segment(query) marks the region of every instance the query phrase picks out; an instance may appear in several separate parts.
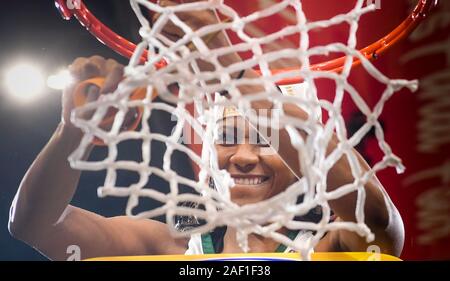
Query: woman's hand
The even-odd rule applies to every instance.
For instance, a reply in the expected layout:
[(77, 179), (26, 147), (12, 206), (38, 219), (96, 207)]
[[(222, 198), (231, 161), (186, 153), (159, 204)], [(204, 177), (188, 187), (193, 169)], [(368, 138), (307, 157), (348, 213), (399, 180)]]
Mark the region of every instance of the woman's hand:
[[(71, 113), (75, 106), (74, 103), (74, 90), (80, 82), (96, 77), (101, 77), (105, 78), (105, 85), (101, 88), (94, 86), (88, 88), (87, 102), (96, 101), (100, 94), (104, 94), (113, 92), (123, 78), (123, 72), (124, 66), (112, 59), (107, 60), (99, 56), (93, 56), (89, 58), (80, 57), (74, 60), (74, 62), (69, 66), (69, 70), (74, 80), (74, 82), (63, 91), (62, 102), (62, 121), (65, 127), (74, 127), (70, 120)], [(85, 116), (84, 117), (89, 118), (89, 116)]]
[[(216, 24), (221, 22), (221, 21), (213, 9), (206, 9), (202, 10), (179, 12), (176, 15), (181, 21), (187, 25), (194, 31), (195, 31), (205, 26)], [(220, 31), (206, 35), (203, 39), (206, 45), (211, 49), (215, 49), (232, 45), (224, 29)], [(175, 42), (181, 39), (185, 34), (183, 30), (168, 20), (161, 31), (164, 36)], [(240, 56), (236, 53), (232, 52), (227, 55), (221, 56), (219, 59), (222, 65), (226, 66), (241, 61)], [(168, 0), (161, 0), (157, 3), (163, 7), (172, 6), (180, 4), (179, 2), (183, 4), (195, 2), (202, 2), (202, 0), (184, 0), (178, 1)], [(208, 66), (206, 62), (199, 64), (203, 71), (210, 71), (211, 66)], [(195, 51), (195, 47), (192, 42), (187, 45), (191, 51)], [(157, 21), (161, 14), (155, 14), (153, 17), (153, 22)]]

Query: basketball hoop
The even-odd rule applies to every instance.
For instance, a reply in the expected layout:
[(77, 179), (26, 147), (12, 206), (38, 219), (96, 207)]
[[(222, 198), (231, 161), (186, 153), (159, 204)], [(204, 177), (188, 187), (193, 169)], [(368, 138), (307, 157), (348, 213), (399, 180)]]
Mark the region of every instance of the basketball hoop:
[[(126, 58), (130, 58), (136, 49), (136, 45), (113, 31), (100, 21), (87, 7), (83, 1), (79, 0), (78, 6), (71, 9), (67, 6), (68, 0), (55, 0), (55, 4), (64, 19), (69, 20), (74, 17), (94, 36), (101, 42)], [(362, 55), (369, 60), (373, 60), (389, 49), (397, 43), (410, 35), (438, 4), (438, 0), (419, 0), (416, 6), (410, 15), (399, 25), (388, 34), (366, 47), (359, 50)], [(345, 62), (345, 56), (339, 58), (317, 64), (310, 66), (311, 70), (320, 71), (325, 71), (340, 72)], [(289, 78), (276, 82), (279, 84), (291, 84), (301, 82), (302, 78)], [(274, 74), (290, 71), (294, 69), (276, 69), (271, 71)], [(148, 56), (147, 51), (144, 51), (140, 59), (142, 63), (146, 61)], [(157, 68), (165, 66), (167, 64), (163, 59), (155, 65)], [(356, 66), (360, 64), (361, 60), (356, 58), (352, 66)]]
[[(142, 26), (142, 42), (136, 45), (113, 32), (95, 17), (81, 0), (78, 9), (68, 9), (64, 0), (57, 0), (56, 4), (65, 20), (75, 16), (96, 38), (131, 61), (125, 69), (125, 78), (114, 92), (74, 109), (70, 120), (85, 133), (79, 146), (69, 158), (72, 168), (94, 171), (107, 170), (105, 181), (98, 195), (128, 197), (126, 215), (138, 218), (147, 218), (164, 215), (172, 235), (180, 237), (207, 232), (224, 225), (238, 229), (237, 240), (244, 251), (248, 250), (247, 238), (250, 232), (269, 237), (302, 253), (304, 259), (310, 258), (311, 251), (328, 231), (343, 229), (357, 233), (369, 242), (373, 241), (374, 234), (365, 223), (364, 212), (366, 193), (365, 185), (382, 169), (394, 166), (400, 173), (404, 167), (385, 139), (383, 128), (379, 120), (386, 102), (401, 89), (417, 90), (417, 81), (388, 78), (370, 62), (410, 34), (437, 4), (437, 0), (420, 0), (409, 17), (388, 34), (374, 43), (362, 48), (357, 47), (357, 34), (360, 17), (374, 10), (376, 5), (364, 6), (364, 0), (355, 0), (354, 9), (323, 21), (307, 22), (301, 1), (281, 0), (269, 7), (264, 7), (248, 16), (240, 15), (224, 1), (201, 1), (164, 7), (147, 0), (130, 0), (131, 5)], [(297, 181), (280, 193), (261, 202), (240, 206), (231, 200), (229, 190), (235, 185), (231, 175), (219, 167), (216, 148), (217, 116), (224, 116), (226, 107), (232, 106), (236, 112), (249, 121), (257, 123), (259, 116), (251, 112), (252, 102), (259, 99), (272, 101), (275, 109), (282, 111), (277, 124), (267, 124), (271, 129), (286, 130), (291, 145), (298, 153), (297, 158), (301, 171)], [(246, 24), (287, 10), (294, 11), (297, 23), (265, 36), (249, 36), (243, 32)], [(351, 69), (360, 64), (369, 75), (385, 87), (378, 101), (372, 109), (349, 80)], [(299, 35), (299, 46), (285, 51), (282, 58), (300, 61), (302, 68), (274, 68), (269, 65), (280, 58), (278, 50), (263, 53), (263, 45), (294, 34)], [(343, 23), (350, 25), (347, 44), (339, 43), (309, 47), (309, 32), (335, 26)], [(207, 28), (194, 30), (177, 17), (183, 12), (194, 12), (203, 10), (219, 11), (232, 18), (231, 22), (210, 23)], [(363, 168), (354, 149), (373, 128), (383, 158), (370, 169)], [(354, 222), (332, 222), (330, 202), (353, 192), (357, 193)], [(353, 135), (348, 136), (342, 111), (344, 96), (348, 96), (366, 118), (366, 122)], [(328, 190), (327, 177), (330, 170), (342, 158), (347, 158), (353, 182)], [(175, 116), (177, 121), (174, 130), (166, 135), (152, 132), (149, 127), (149, 119), (154, 111), (163, 111)], [(175, 151), (183, 153), (199, 168), (198, 179), (194, 180), (182, 176), (172, 169), (172, 155)], [(209, 48), (204, 37), (217, 31), (234, 31), (243, 42), (238, 48), (233, 44), (216, 49)], [(129, 140), (141, 140), (142, 161), (123, 161), (118, 159), (119, 143)], [(322, 78), (334, 80), (336, 88), (333, 102), (318, 98), (315, 80)], [(101, 142), (109, 152), (106, 158), (99, 161), (90, 161), (83, 158), (92, 141)], [(201, 139), (201, 155), (181, 142), (184, 126), (189, 126)], [(194, 216), (206, 224), (181, 232), (175, 227), (174, 218), (178, 216)], [(223, 66), (217, 58), (225, 54), (234, 53), (251, 50), (256, 58), (243, 59), (239, 63)], [(151, 166), (150, 144), (155, 141), (166, 145), (162, 168)], [(138, 108), (141, 128), (137, 130), (121, 130), (130, 110)], [(173, 40), (166, 37), (161, 28), (170, 21), (182, 28), (187, 36)], [(146, 187), (151, 175), (166, 179), (171, 187), (168, 194)], [(162, 203), (161, 207), (136, 214), (132, 213), (143, 196)], [(125, 187), (116, 182), (120, 170), (133, 172), (139, 175), (140, 181)], [(301, 242), (296, 242), (276, 231), (283, 227), (300, 231), (309, 231)], [(294, 104), (308, 113), (305, 120), (286, 115), (283, 108), (284, 104)], [(295, 220), (318, 208), (322, 209), (320, 222), (308, 222)], [(334, 52), (344, 56), (314, 64), (309, 64), (311, 56), (324, 55)], [(256, 67), (260, 67), (260, 76), (233, 78), (231, 74)], [(246, 95), (240, 86), (257, 84), (263, 89), (255, 95)], [(197, 63), (200, 57), (214, 66), (214, 70), (205, 71)], [(150, 11), (163, 14), (151, 26), (146, 17)], [(322, 124), (313, 112), (327, 111), (329, 118)], [(275, 86), (274, 81), (279, 85), (303, 83), (291, 86), (292, 95)], [(179, 86), (179, 95), (172, 95), (168, 88), (176, 82)], [(339, 144), (330, 152), (326, 150), (334, 135)], [(187, 186), (194, 192), (181, 194), (179, 184)], [(205, 209), (185, 207), (182, 202), (192, 202)], [(90, 120), (82, 119), (83, 113), (96, 111)], [(191, 104), (197, 109), (199, 116), (194, 117), (189, 110)], [(231, 97), (227, 99), (217, 93), (227, 90)], [(164, 102), (153, 102), (156, 91)], [(133, 93), (137, 88), (145, 91), (137, 97)], [(112, 123), (109, 129), (104, 129), (104, 120)], [(107, 115), (111, 106), (115, 111), (114, 116)], [(305, 138), (300, 135), (299, 130), (307, 132)], [(192, 43), (195, 48), (187, 47)]]

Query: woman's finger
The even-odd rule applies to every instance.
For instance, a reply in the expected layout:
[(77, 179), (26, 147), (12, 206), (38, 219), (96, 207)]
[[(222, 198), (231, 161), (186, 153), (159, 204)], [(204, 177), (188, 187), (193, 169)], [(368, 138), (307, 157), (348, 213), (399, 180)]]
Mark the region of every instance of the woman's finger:
[(95, 63), (91, 61), (88, 61), (81, 67), (80, 80), (86, 80), (91, 78), (100, 76), (101, 74), (101, 70), (99, 66)]
[(118, 84), (122, 81), (123, 78), (124, 68), (121, 64), (116, 64), (113, 69), (111, 69), (107, 77), (103, 86), (100, 91), (101, 95), (102, 94), (110, 93), (117, 89)]
[(70, 73), (74, 78), (79, 79), (80, 79), (82, 68), (82, 67), (88, 60), (87, 58), (81, 57), (76, 59), (75, 59), (72, 64), (68, 67)]

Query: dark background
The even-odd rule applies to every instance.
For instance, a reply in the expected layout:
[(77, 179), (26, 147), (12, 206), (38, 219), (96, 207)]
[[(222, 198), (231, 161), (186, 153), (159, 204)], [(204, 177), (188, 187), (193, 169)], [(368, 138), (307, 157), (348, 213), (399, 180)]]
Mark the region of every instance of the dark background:
[[(3, 1), (0, 10), (0, 69), (2, 76), (8, 66), (21, 59), (31, 60), (43, 69), (46, 75), (50, 75), (67, 66), (76, 58), (97, 55), (115, 59), (124, 64), (128, 61), (99, 42), (91, 35), (74, 19), (67, 21), (62, 19), (52, 0), (25, 0), (23, 1)], [(11, 237), (7, 228), (10, 204), (26, 171), (39, 152), (49, 140), (61, 118), (61, 92), (48, 89), (41, 99), (28, 103), (20, 103), (5, 94), (4, 88), (0, 88), (0, 246), (0, 260), (43, 260), (47, 259), (25, 244)], [(99, 199), (97, 195), (97, 187), (103, 183), (105, 174), (84, 172), (81, 178), (80, 183), (72, 204), (106, 216), (123, 215), (126, 203), (124, 199), (113, 198)], [(90, 0), (87, 5), (98, 17), (114, 30), (135, 42), (139, 41), (136, 35), (138, 26), (128, 1), (108, 1)], [(152, 130), (166, 132), (171, 129), (170, 115), (160, 113), (154, 115), (150, 121)], [(183, 173), (188, 176), (192, 176), (189, 162), (182, 156), (176, 154), (174, 162), (175, 167), (183, 167)], [(131, 159), (138, 156), (135, 144), (124, 144), (121, 150)], [(164, 145), (160, 143), (153, 143), (153, 159), (157, 160), (164, 151)], [(153, 177), (151, 184), (164, 188), (165, 182)], [(98, 157), (106, 153), (101, 148), (93, 151), (92, 157)], [(118, 181), (129, 182), (132, 175), (123, 175)], [(153, 161), (153, 165), (161, 165), (157, 161)]]

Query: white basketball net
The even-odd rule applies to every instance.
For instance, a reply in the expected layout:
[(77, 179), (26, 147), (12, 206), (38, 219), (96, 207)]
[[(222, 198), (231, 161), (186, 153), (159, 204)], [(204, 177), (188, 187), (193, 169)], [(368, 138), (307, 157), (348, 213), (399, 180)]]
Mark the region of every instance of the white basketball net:
[[(375, 5), (365, 5), (367, 1), (357, 0), (352, 10), (327, 20), (312, 22), (307, 21), (308, 15), (303, 12), (301, 0), (285, 0), (245, 17), (240, 17), (237, 12), (219, 0), (212, 0), (167, 7), (163, 7), (146, 0), (130, 0), (131, 4), (142, 26), (140, 33), (143, 38), (126, 68), (126, 78), (115, 92), (75, 110), (71, 121), (85, 133), (80, 145), (70, 158), (71, 165), (75, 168), (94, 171), (107, 170), (105, 182), (99, 189), (100, 196), (128, 197), (126, 214), (140, 218), (149, 218), (165, 214), (168, 225), (174, 236), (188, 236), (194, 233), (208, 232), (219, 226), (225, 225), (238, 229), (238, 240), (243, 250), (248, 251), (247, 234), (254, 233), (269, 237), (301, 252), (304, 258), (308, 259), (312, 249), (329, 230), (347, 229), (367, 238), (368, 243), (375, 238), (364, 222), (365, 185), (375, 173), (389, 166), (396, 167), (400, 172), (403, 168), (400, 159), (394, 155), (385, 140), (383, 130), (378, 119), (387, 100), (396, 92), (406, 87), (414, 91), (417, 87), (416, 81), (390, 80), (379, 71), (356, 50), (358, 22), (361, 16), (375, 9)], [(232, 97), (226, 101), (227, 105), (235, 105), (243, 115), (250, 106), (249, 96), (241, 95), (238, 85), (256, 84), (264, 86), (264, 91), (255, 97), (272, 100), (278, 107), (285, 102), (297, 104), (303, 108), (326, 110), (330, 117), (325, 124), (320, 124), (310, 109), (308, 120), (294, 119), (281, 115), (280, 126), (288, 131), (293, 145), (298, 149), (301, 166), (302, 177), (283, 192), (263, 202), (239, 207), (230, 200), (228, 191), (234, 185), (229, 173), (218, 168), (214, 143), (214, 133), (216, 126), (215, 112), (226, 103), (214, 101), (214, 93), (226, 89)], [(367, 73), (386, 86), (375, 108), (371, 109), (347, 80), (354, 58), (360, 59)], [(290, 25), (269, 36), (251, 37), (242, 30), (256, 19), (285, 11), (290, 5), (295, 11), (298, 24)], [(360, 166), (353, 149), (372, 128), (375, 128), (376, 137), (385, 157), (367, 172)], [(332, 26), (347, 22), (350, 26), (347, 44), (335, 43), (322, 46), (309, 47), (309, 31)], [(178, 19), (176, 12), (205, 9), (213, 9), (232, 20), (206, 26), (195, 31)], [(357, 222), (330, 222), (330, 208), (328, 201), (341, 197), (352, 192), (358, 192), (355, 213)], [(347, 136), (344, 120), (341, 114), (343, 98), (346, 92), (367, 118), (367, 122), (352, 136)], [(310, 56), (334, 52), (346, 54), (347, 58), (342, 73), (310, 71)], [(348, 157), (354, 181), (331, 191), (327, 190), (327, 173), (342, 156)], [(201, 168), (197, 182), (181, 176), (172, 169), (171, 157), (175, 150), (184, 153)], [(176, 127), (169, 136), (152, 132), (147, 122), (155, 110), (166, 111), (177, 117)], [(219, 30), (234, 30), (244, 43), (211, 50), (202, 38)], [(273, 84), (277, 81), (290, 77), (303, 77), (307, 87), (305, 96), (282, 96)], [(142, 161), (117, 161), (118, 144), (127, 140), (142, 140)], [(298, 48), (263, 52), (261, 46), (294, 33), (302, 35)], [(108, 149), (108, 156), (102, 161), (84, 161), (83, 156), (94, 136), (104, 141)], [(334, 102), (310, 98), (318, 96), (314, 80), (320, 78), (332, 79), (337, 83)], [(200, 137), (203, 144), (201, 157), (179, 142), (186, 124), (191, 126)], [(133, 107), (144, 107), (140, 131), (120, 131), (126, 112)], [(244, 50), (251, 50), (260, 57), (226, 67), (220, 64), (217, 57), (224, 54)], [(281, 58), (301, 61), (302, 69), (272, 76), (268, 65)], [(207, 223), (199, 227), (181, 232), (175, 228), (174, 215), (193, 215)], [(150, 166), (152, 141), (162, 142), (167, 146), (162, 169)], [(160, 33), (161, 29), (169, 19), (187, 34), (175, 43)], [(282, 226), (294, 230), (309, 230), (312, 234), (309, 239), (296, 243), (278, 232)], [(117, 186), (116, 180), (119, 169), (139, 173), (140, 181), (129, 186)], [(148, 197), (163, 203), (161, 207), (136, 214), (132, 213), (141, 197)], [(157, 191), (146, 185), (151, 174), (168, 180), (171, 190), (167, 193)], [(256, 79), (232, 79), (230, 74), (255, 67), (261, 68), (262, 76)], [(110, 106), (119, 109), (112, 127), (108, 132), (101, 129), (99, 125)], [(299, 221), (293, 218), (304, 215), (318, 206), (322, 207), (322, 218), (318, 223)], [(132, 101), (128, 96), (137, 88), (147, 88), (147, 99)], [(202, 72), (195, 61), (199, 58), (206, 60), (215, 66), (216, 71)], [(143, 13), (147, 13), (146, 9), (162, 14), (152, 28)], [(332, 153), (326, 154), (326, 147), (334, 132), (340, 143)], [(170, 94), (166, 86), (178, 82), (180, 90), (178, 97)], [(179, 184), (190, 186), (197, 194), (179, 194)], [(193, 117), (185, 107), (194, 102), (200, 117)], [(204, 209), (184, 207), (179, 204), (188, 201), (204, 205)], [(150, 50), (147, 64), (139, 65), (139, 59), (145, 49)], [(150, 97), (155, 88), (164, 102), (151, 102)], [(89, 121), (79, 117), (83, 112), (95, 109), (94, 115)], [(163, 58), (168, 61), (168, 66), (157, 70), (153, 65)], [(253, 114), (246, 114), (247, 120), (257, 121), (258, 117)], [(213, 178), (216, 189), (211, 188), (208, 184), (208, 178)], [(300, 136), (298, 129), (308, 132), (305, 140)], [(195, 46), (194, 50), (185, 47), (192, 41)], [(222, 83), (205, 83), (214, 78)], [(295, 199), (302, 195), (305, 199), (299, 203)]]

